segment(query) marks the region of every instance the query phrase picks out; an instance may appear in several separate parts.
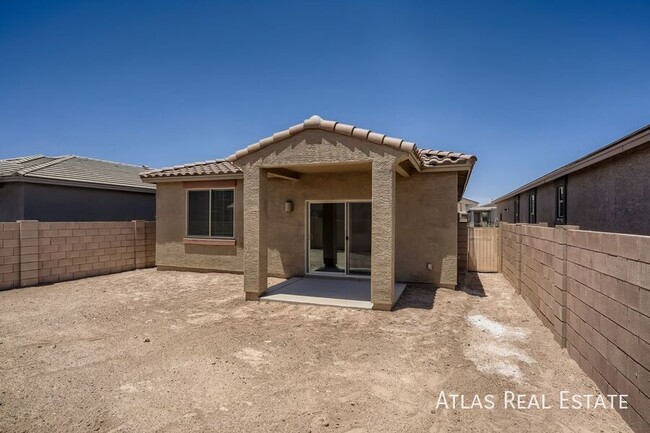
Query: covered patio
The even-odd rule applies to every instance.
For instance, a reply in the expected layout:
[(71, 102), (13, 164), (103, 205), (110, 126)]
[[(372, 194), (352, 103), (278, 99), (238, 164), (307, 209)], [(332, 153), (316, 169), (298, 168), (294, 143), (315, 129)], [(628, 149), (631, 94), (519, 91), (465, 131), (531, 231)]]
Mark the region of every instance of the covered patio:
[[(373, 309), (371, 298), (371, 288), (370, 281), (365, 279), (322, 278), (312, 277), (295, 277), (270, 287), (260, 298), (261, 300), (270, 301), (317, 305), (331, 306), (364, 309)], [(401, 296), (406, 287), (406, 283), (396, 283), (394, 288), (396, 300)]]
[[(247, 299), (287, 300), (323, 304), (390, 310), (397, 300), (395, 269), (395, 231), (396, 175), (409, 176), (401, 164), (409, 160), (414, 145), (398, 140), (390, 145), (381, 145), (383, 137), (375, 143), (368, 139), (368, 131), (358, 130), (359, 137), (334, 132), (335, 122), (324, 121), (316, 116), (309, 119), (295, 131), (276, 136), (263, 146), (261, 142), (237, 153), (231, 159), (243, 171), (244, 225), (244, 285)], [(266, 289), (269, 266), (273, 261), (286, 270), (291, 265), (291, 274), (298, 276), (322, 273), (351, 275), (362, 274), (370, 278), (362, 281), (344, 281), (337, 279), (292, 279), (284, 286)], [(322, 224), (326, 233), (333, 229), (331, 237), (325, 235), (321, 245), (309, 247), (312, 240), (316, 245), (314, 233), (309, 231), (310, 222)], [(358, 230), (353, 232), (351, 226), (364, 224), (362, 240)], [(275, 214), (288, 201), (288, 214)], [(337, 217), (342, 223), (345, 229), (336, 233)], [(319, 263), (314, 266), (309, 262), (319, 256)], [(284, 231), (280, 225), (291, 220)], [(353, 247), (364, 244), (360, 252)], [(292, 237), (292, 232), (303, 235)], [(299, 257), (299, 267), (294, 266)]]

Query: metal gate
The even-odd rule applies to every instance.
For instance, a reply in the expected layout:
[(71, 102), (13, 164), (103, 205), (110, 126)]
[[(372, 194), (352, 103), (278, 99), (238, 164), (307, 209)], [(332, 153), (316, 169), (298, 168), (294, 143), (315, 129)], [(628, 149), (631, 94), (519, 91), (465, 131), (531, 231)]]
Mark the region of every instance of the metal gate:
[(499, 268), (499, 227), (468, 227), (468, 270), (479, 272), (498, 272)]

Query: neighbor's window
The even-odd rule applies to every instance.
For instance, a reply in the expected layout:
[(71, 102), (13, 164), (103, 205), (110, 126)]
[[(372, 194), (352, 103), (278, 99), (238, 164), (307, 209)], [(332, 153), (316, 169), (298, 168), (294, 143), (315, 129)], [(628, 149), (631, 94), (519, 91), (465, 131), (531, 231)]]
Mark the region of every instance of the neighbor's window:
[(566, 212), (566, 207), (565, 186), (563, 185), (557, 187), (556, 192), (557, 203), (556, 204), (556, 215), (558, 220), (564, 220)]
[(533, 191), (529, 193), (529, 223), (536, 223), (536, 191)]
[(514, 221), (515, 223), (519, 223), (520, 221), (520, 201), (519, 196), (516, 196), (514, 200)]
[(187, 224), (187, 232), (188, 236), (216, 237), (225, 237), (230, 238), (234, 237), (234, 189), (214, 189), (212, 190), (192, 190), (188, 191)]

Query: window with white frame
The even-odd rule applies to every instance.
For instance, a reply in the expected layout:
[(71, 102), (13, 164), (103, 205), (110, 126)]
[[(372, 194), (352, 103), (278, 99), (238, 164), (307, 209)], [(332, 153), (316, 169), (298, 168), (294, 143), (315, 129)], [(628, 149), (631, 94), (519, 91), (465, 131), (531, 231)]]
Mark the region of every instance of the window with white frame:
[(187, 236), (204, 237), (229, 238), (234, 238), (234, 189), (230, 188), (228, 189), (188, 190), (187, 195)]

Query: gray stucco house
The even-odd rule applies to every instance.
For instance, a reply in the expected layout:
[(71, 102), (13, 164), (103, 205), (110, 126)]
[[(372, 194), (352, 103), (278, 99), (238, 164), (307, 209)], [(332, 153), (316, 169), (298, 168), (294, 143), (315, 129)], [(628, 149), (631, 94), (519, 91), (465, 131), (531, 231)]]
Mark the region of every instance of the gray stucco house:
[(650, 235), (650, 124), (580, 158), (494, 200), (499, 220), (509, 223), (546, 223), (550, 226), (563, 224), (576, 225), (585, 230)]
[(139, 175), (146, 167), (99, 160), (72, 155), (68, 156), (49, 157), (41, 155), (34, 155), (0, 160), (0, 221), (34, 220), (45, 221), (114, 221), (155, 220), (155, 185), (142, 182)]
[(257, 300), (267, 291), (267, 275), (288, 278), (300, 276), (369, 280), (369, 297), (374, 309), (391, 309), (397, 300), (396, 283), (418, 282), (455, 288), (457, 281), (457, 203), (462, 197), (476, 159), (473, 155), (417, 148), (414, 143), (354, 126), (313, 116), (305, 121), (257, 142), (223, 160), (206, 161), (145, 172), (142, 179), (157, 185), (157, 206), (156, 263), (159, 269), (214, 271), (243, 273), (246, 299)]

